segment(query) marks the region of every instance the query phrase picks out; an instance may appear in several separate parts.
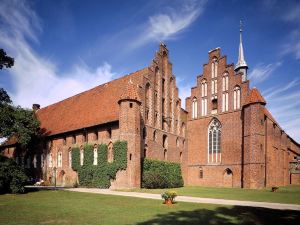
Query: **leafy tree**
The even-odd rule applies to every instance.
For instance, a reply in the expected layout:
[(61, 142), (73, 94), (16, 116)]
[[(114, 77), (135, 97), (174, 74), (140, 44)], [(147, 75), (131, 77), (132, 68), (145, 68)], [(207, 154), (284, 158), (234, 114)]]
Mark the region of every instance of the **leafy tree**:
[(24, 193), (25, 191), (24, 185), (28, 179), (28, 178), (25, 173), (24, 169), (17, 165), (15, 161), (4, 156), (0, 155), (0, 194), (7, 193)]
[(14, 59), (11, 57), (7, 56), (5, 51), (2, 49), (0, 49), (0, 69), (3, 69), (3, 65), (4, 66), (7, 68), (9, 68), (13, 66), (14, 64)]
[(29, 109), (25, 109), (19, 106), (16, 107), (12, 105), (12, 102), (9, 96), (3, 88), (0, 88), (0, 138), (9, 138), (13, 136), (17, 138), (19, 144), (23, 147), (29, 147), (36, 144), (38, 139), (41, 137), (39, 130), (40, 123), (37, 119), (34, 111)]

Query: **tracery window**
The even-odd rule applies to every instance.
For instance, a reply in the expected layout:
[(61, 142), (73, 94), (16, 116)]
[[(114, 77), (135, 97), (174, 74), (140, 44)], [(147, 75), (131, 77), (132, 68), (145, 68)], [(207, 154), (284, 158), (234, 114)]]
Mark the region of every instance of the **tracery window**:
[(221, 161), (221, 125), (219, 121), (215, 117), (211, 122), (208, 128), (208, 163), (220, 163)]

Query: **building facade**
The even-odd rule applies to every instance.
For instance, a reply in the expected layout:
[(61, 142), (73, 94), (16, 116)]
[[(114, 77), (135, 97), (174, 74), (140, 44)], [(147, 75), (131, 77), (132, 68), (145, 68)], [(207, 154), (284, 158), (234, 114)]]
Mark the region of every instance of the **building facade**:
[(108, 160), (114, 160), (111, 151), (115, 140), (126, 140), (128, 145), (127, 160), (127, 169), (118, 172), (115, 180), (111, 180), (111, 188), (132, 188), (141, 186), (141, 163), (144, 158), (180, 162), (185, 185), (217, 186), (251, 188), (260, 188), (277, 185), (300, 184), (300, 174), (290, 172), (290, 163), (297, 162), (297, 157), (300, 153), (300, 146), (282, 130), (266, 107), (266, 102), (256, 88), (250, 88), (247, 78), (247, 65), (244, 58), (242, 39), (240, 42), (239, 59), (235, 68), (233, 64), (227, 64), (226, 56), (222, 56), (219, 48), (210, 51), (208, 55), (208, 63), (203, 65), (203, 74), (196, 77), (196, 86), (191, 89), (191, 95), (186, 99), (185, 106), (186, 110), (182, 109), (175, 77), (172, 71), (172, 65), (169, 60), (169, 53), (165, 44), (160, 44), (159, 49), (148, 67), (43, 108), (34, 103), (34, 109), (41, 124), (41, 128), (45, 135), (45, 144), (38, 149), (27, 151), (18, 149), (16, 142), (10, 140), (1, 147), (5, 155), (15, 158), (17, 162), (32, 170), (36, 177), (45, 179), (53, 182), (55, 172), (57, 185), (72, 186), (78, 182), (77, 173), (72, 170), (72, 147), (77, 146), (82, 150), (85, 143), (96, 145), (103, 143), (108, 144), (109, 154)]

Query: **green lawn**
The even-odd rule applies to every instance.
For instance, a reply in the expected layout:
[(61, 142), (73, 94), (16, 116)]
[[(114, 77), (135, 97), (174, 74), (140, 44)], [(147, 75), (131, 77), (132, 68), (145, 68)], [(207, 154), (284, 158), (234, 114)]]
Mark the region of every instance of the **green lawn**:
[[(177, 188), (171, 189), (176, 191), (180, 195), (199, 197), (208, 198), (215, 198), (236, 200), (255, 201), (272, 202), (285, 203), (296, 204), (300, 204), (300, 186), (294, 186), (290, 185), (292, 186), (279, 187), (278, 192), (271, 192), (271, 188), (267, 189), (257, 190), (250, 189), (232, 188), (227, 188), (205, 187), (188, 187)], [(129, 191), (152, 193), (161, 193), (165, 191), (165, 189), (133, 189)]]
[(134, 224), (145, 225), (156, 224), (167, 225), (175, 224), (186, 225), (190, 224), (205, 225), (221, 224), (226, 225), (238, 224), (247, 225), (253, 224), (266, 225), (282, 224), (286, 225), (293, 224), (300, 224), (300, 214), (298, 211), (280, 210), (232, 206), (225, 206), (205, 204), (181, 203), (170, 206), (163, 205), (161, 200), (155, 200), (124, 197), (104, 195), (63, 191), (39, 191), (21, 195), (0, 195), (0, 224), (10, 225), (11, 224), (70, 224), (74, 225), (78, 224), (82, 225), (87, 224), (102, 224), (106, 225), (115, 224)]

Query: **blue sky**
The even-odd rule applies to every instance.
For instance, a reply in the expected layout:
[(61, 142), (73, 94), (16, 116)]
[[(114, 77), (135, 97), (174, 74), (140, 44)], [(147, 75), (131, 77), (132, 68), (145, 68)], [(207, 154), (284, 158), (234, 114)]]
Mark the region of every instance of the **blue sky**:
[(256, 1), (179, 0), (93, 1), (50, 1), (43, 0), (27, 1), (1, 0), (0, 15), (0, 48), (4, 48), (9, 55), (15, 58), (15, 64), (13, 68), (0, 71), (0, 86), (6, 88), (16, 104), (30, 108), (33, 103), (40, 103), (42, 107), (121, 76), (148, 66), (152, 59), (160, 41), (164, 41), (169, 49), (174, 74), (176, 75), (181, 97), (184, 98), (190, 94), (190, 88), (196, 84), (196, 75), (202, 74), (202, 65), (207, 62), (208, 51), (221, 46), (222, 53), (228, 56), (228, 63), (236, 63), (238, 55), (239, 27), (239, 20), (243, 19), (244, 27), (243, 35), (245, 55), (249, 68), (249, 78), (252, 86), (258, 87), (268, 102), (267, 106), (285, 131), (296, 140), (300, 142), (300, 14), (300, 2), (272, 0)]

